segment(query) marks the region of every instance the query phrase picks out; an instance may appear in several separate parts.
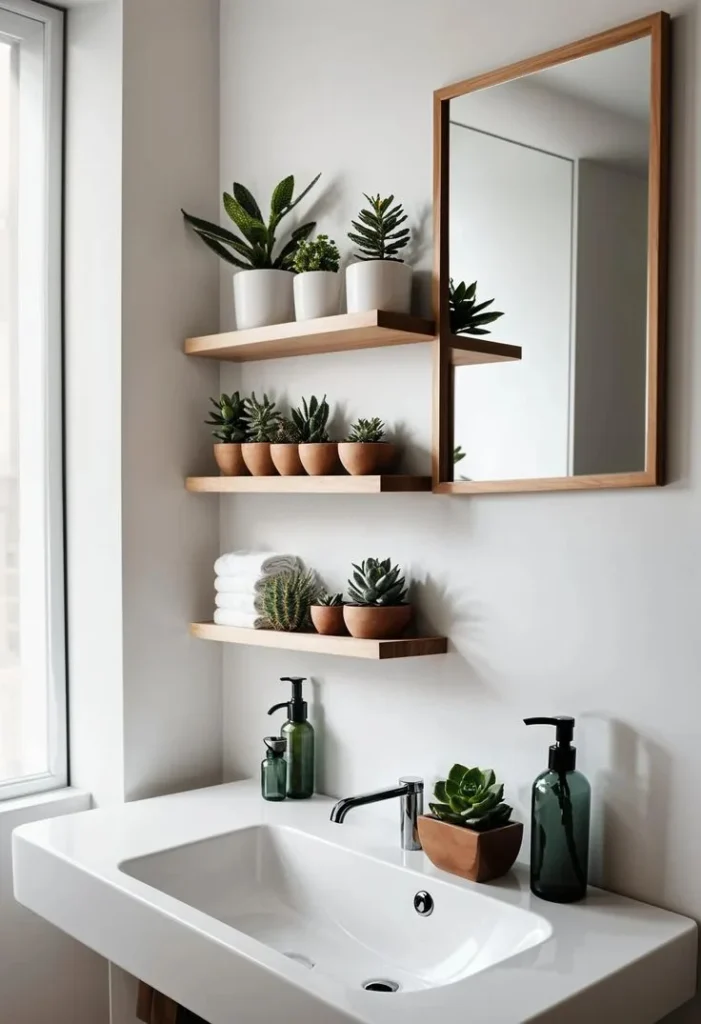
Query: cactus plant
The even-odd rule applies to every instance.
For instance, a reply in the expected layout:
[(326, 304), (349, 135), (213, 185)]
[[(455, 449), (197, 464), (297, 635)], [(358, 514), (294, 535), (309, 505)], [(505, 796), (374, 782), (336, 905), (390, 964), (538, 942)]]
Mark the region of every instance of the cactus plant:
[(279, 423), (281, 414), (277, 409), (275, 403), (270, 401), (266, 393), (260, 403), (253, 392), (248, 402), (248, 417), (247, 440), (251, 442), (269, 442), (273, 439)]
[(436, 783), (434, 794), (437, 803), (429, 803), (431, 814), (440, 820), (477, 831), (486, 831), (502, 827), (509, 823), (512, 808), (503, 801), (504, 786), (496, 781), (495, 773), (492, 769), (468, 768), (456, 763), (451, 769), (447, 779)]
[(313, 240), (301, 240), (298, 245), (292, 261), (292, 269), (299, 273), (314, 271), (328, 271), (336, 273), (339, 269), (340, 254), (335, 242), (326, 235), (320, 234)]
[(349, 595), (353, 604), (364, 606), (387, 607), (405, 605), (408, 591), (400, 567), (391, 565), (390, 559), (380, 560), (369, 557), (359, 565), (353, 564), (353, 577), (348, 581)]
[(371, 419), (359, 418), (351, 427), (348, 437), (346, 438), (347, 442), (360, 443), (375, 443), (383, 440), (385, 433), (385, 426), (382, 420), (378, 416)]
[(210, 419), (203, 422), (217, 428), (211, 432), (220, 443), (239, 443), (245, 441), (247, 435), (248, 419), (247, 400), (241, 398), (239, 392), (237, 391), (229, 395), (222, 393), (219, 399), (209, 398), (216, 411), (210, 412)]
[(321, 443), (330, 441), (327, 426), (329, 415), (329, 407), (325, 394), (321, 402), (313, 395), (309, 400), (303, 399), (301, 408), (291, 409), (291, 418), (300, 435), (300, 443)]
[(322, 588), (317, 574), (311, 570), (297, 569), (275, 575), (266, 579), (262, 587), (260, 602), (266, 628), (278, 631), (297, 632), (305, 631), (311, 628), (310, 611), (311, 605), (316, 603)]
[(362, 209), (358, 215), (358, 221), (352, 221), (353, 232), (348, 232), (348, 238), (358, 246), (360, 252), (356, 254), (359, 260), (385, 260), (402, 263), (403, 259), (398, 254), (410, 241), (410, 229), (404, 228), (396, 229), (408, 219), (401, 204), (394, 204), (394, 195), (384, 198), (363, 194), (370, 205), (370, 209)]
[(327, 593), (322, 593), (317, 598), (316, 602), (317, 606), (328, 607), (338, 607), (343, 605), (343, 597), (342, 593), (333, 594)]
[(485, 312), (487, 308), (493, 304), (494, 298), (477, 304), (477, 281), (468, 286), (463, 282), (455, 286), (452, 277), (449, 283), (449, 313), (450, 327), (453, 334), (464, 334), (476, 336), (489, 335), (490, 331), (485, 329), (486, 325), (492, 323), (504, 315), (502, 312), (493, 311)]

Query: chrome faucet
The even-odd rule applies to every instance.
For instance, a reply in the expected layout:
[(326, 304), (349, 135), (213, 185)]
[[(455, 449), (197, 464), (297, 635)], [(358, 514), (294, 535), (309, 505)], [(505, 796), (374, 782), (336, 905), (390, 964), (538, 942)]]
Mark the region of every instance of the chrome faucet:
[(331, 821), (341, 824), (351, 809), (362, 806), (394, 798), (400, 798), (400, 840), (402, 849), (408, 851), (417, 851), (422, 849), (418, 836), (418, 817), (423, 814), (423, 798), (424, 784), (423, 779), (411, 776), (399, 778), (399, 783), (396, 787), (342, 799), (332, 808)]

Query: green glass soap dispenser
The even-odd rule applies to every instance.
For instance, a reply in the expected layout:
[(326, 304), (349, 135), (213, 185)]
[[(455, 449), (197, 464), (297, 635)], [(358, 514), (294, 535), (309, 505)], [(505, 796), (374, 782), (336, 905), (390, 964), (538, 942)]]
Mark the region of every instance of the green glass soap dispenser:
[(271, 714), (285, 707), (288, 713), (288, 719), (281, 729), (281, 735), (286, 740), (287, 782), (287, 797), (293, 799), (309, 799), (314, 793), (314, 729), (308, 721), (308, 704), (303, 698), (302, 686), (305, 677), (281, 677), (281, 681), (290, 682), (292, 687), (292, 696), (290, 701), (274, 705), (267, 713)]
[(549, 768), (535, 779), (532, 792), (531, 847), (530, 877), (532, 893), (544, 900), (559, 903), (570, 903), (584, 899), (587, 890), (591, 789), (587, 778), (576, 770), (576, 749), (571, 745), (576, 719), (566, 716), (526, 718), (525, 725), (550, 725), (556, 728), (556, 743), (549, 748)]

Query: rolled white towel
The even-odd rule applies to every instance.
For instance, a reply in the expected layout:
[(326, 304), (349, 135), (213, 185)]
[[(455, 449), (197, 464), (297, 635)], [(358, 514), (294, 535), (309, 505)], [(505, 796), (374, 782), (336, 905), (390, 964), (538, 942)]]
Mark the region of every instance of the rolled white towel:
[(241, 593), (217, 593), (215, 596), (215, 603), (217, 608), (224, 609), (228, 609), (242, 614), (255, 616), (259, 614), (259, 610), (256, 605), (256, 600), (252, 593), (245, 594)]
[(216, 608), (214, 612), (214, 623), (218, 625), (245, 628), (257, 629), (264, 628), (264, 620), (257, 615), (244, 613), (230, 609)]
[(266, 552), (236, 551), (223, 554), (215, 562), (214, 568), (216, 576), (269, 576), (301, 567), (301, 560), (295, 555)]
[(251, 595), (260, 590), (264, 582), (267, 577), (263, 576), (246, 574), (241, 576), (215, 576), (214, 586), (216, 592), (246, 595)]

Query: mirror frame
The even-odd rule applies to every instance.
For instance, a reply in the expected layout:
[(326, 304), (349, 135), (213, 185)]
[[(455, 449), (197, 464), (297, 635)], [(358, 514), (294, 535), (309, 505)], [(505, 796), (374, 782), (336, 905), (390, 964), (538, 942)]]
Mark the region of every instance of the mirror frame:
[[(465, 494), (575, 490), (659, 486), (665, 482), (666, 323), (667, 319), (670, 60), (670, 15), (661, 12), (493, 71), (444, 87), (434, 92), (434, 250), (433, 301), (438, 337), (434, 350), (433, 431), (432, 471), (434, 493)], [(450, 331), (448, 308), (449, 262), (449, 101), (465, 94), (508, 81), (645, 37), (651, 39), (651, 84), (648, 231), (648, 312), (645, 470), (624, 473), (487, 481), (453, 481), (454, 376), (453, 353), (459, 349)], [(475, 339), (477, 348), (488, 339)]]

